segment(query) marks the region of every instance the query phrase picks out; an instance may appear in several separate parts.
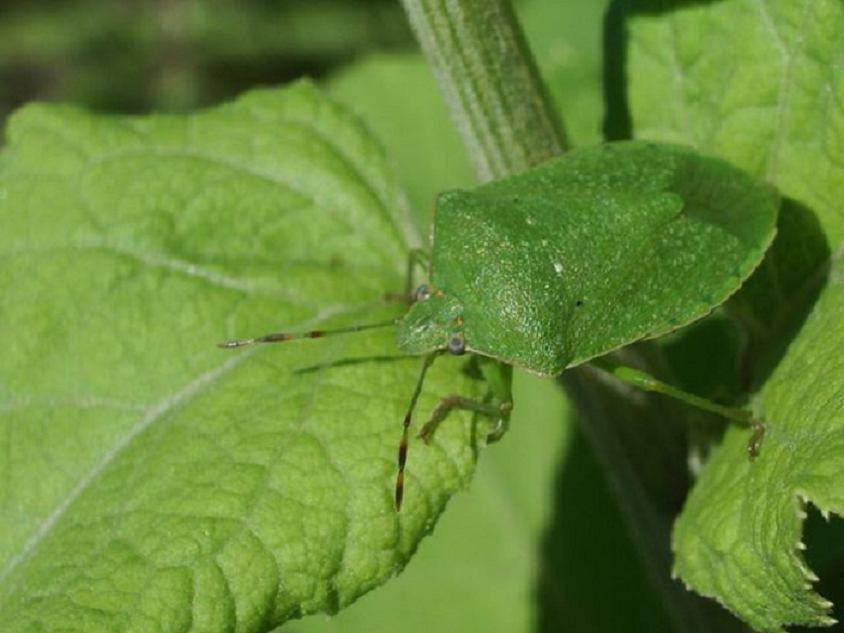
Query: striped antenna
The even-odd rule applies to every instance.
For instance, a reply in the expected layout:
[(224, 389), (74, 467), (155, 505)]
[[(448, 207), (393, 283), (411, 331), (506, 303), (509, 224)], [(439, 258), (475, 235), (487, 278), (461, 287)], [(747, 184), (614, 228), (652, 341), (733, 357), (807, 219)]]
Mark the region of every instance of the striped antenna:
[(392, 320), (368, 324), (350, 326), (327, 330), (313, 330), (299, 333), (283, 332), (270, 333), (256, 338), (229, 340), (218, 344), (218, 347), (225, 349), (234, 349), (259, 344), (278, 343), (292, 340), (309, 338), (314, 339), (337, 334), (352, 333), (372, 329), (396, 325), (397, 320)]
[(401, 509), (404, 493), (404, 475), (407, 458), (409, 434), (409, 428), (411, 423), (412, 415), (421, 392), (426, 373), (436, 357), (441, 352), (435, 351), (424, 357), (423, 364), (407, 411), (403, 421), (403, 428), (398, 453), (398, 469), (395, 486), (395, 506), (397, 513)]

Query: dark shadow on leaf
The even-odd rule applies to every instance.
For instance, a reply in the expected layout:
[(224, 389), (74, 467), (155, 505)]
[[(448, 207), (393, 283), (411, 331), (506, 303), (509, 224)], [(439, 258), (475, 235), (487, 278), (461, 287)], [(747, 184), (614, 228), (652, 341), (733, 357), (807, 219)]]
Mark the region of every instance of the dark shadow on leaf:
[(679, 9), (701, 5), (702, 6), (724, 2), (728, 0), (625, 0), (628, 6), (631, 14), (657, 14)]
[(626, 140), (633, 138), (633, 121), (629, 105), (627, 76), (628, 24), (629, 16), (639, 14), (657, 14), (690, 6), (711, 4), (725, 0), (611, 0), (603, 21), (603, 61), (602, 66), (604, 103), (605, 113), (603, 124), (604, 138), (608, 141)]
[(570, 446), (569, 452), (558, 475), (553, 518), (544, 537), (538, 581), (537, 596), (539, 603), (538, 630), (543, 632), (576, 631), (584, 633), (614, 631), (673, 631), (656, 594), (652, 589), (626, 530), (625, 523), (610, 494), (602, 472), (583, 436), (578, 432)]
[(325, 363), (297, 368), (291, 373), (298, 374), (308, 374), (323, 370), (344, 367), (352, 366), (374, 362), (387, 362), (404, 361), (416, 357), (409, 355), (395, 354), (397, 355), (375, 355), (360, 357), (340, 359)]
[[(336, 368), (347, 367), (374, 362), (389, 362), (406, 361), (410, 359), (416, 358), (421, 360), (421, 356), (405, 354), (393, 354), (389, 355), (374, 355), (340, 359), (325, 363), (301, 367), (294, 369), (292, 373), (297, 374), (308, 374), (323, 370)], [(483, 380), (483, 375), (479, 368), (476, 355), (467, 355), (466, 362), (461, 365), (461, 372), (468, 377), (477, 380)]]
[[(805, 555), (810, 568), (819, 576), (820, 580), (813, 588), (821, 595), (834, 603), (832, 616), (840, 621), (844, 615), (844, 520), (835, 515), (831, 515), (829, 521), (823, 519), (820, 513), (813, 505), (809, 504), (807, 509), (809, 515), (805, 523), (803, 541), (807, 547)], [(799, 631), (841, 630), (840, 625), (829, 629), (805, 628), (801, 627), (792, 629), (795, 633)]]
[(632, 138), (632, 123), (627, 94), (627, 39), (626, 20), (627, 2), (623, 0), (613, 0), (608, 7), (603, 24), (603, 92), (605, 107), (605, 117), (603, 123), (604, 138), (609, 141), (626, 140)]
[(748, 334), (742, 365), (742, 379), (746, 391), (755, 391), (764, 383), (782, 358), (791, 342), (800, 330), (827, 281), (831, 259), (831, 250), (816, 215), (809, 208), (794, 200), (785, 198), (782, 203), (778, 220), (778, 233), (763, 262), (741, 289), (727, 304), (726, 309), (741, 322)]
[[(554, 514), (544, 540), (544, 567), (539, 579), (540, 631), (571, 630), (597, 631), (616, 630), (680, 631), (693, 630), (743, 631), (742, 625), (716, 604), (689, 592), (677, 581), (671, 579), (670, 531), (692, 482), (687, 461), (689, 441), (695, 441), (693, 431), (709, 424), (686, 405), (622, 386), (606, 374), (587, 366), (564, 372), (562, 381), (573, 403), (577, 405), (579, 427), (585, 440), (576, 440), (559, 476)], [(662, 350), (652, 342), (644, 342), (617, 354), (620, 362), (646, 367), (657, 376), (676, 383)], [(597, 454), (600, 467), (592, 456), (594, 446), (601, 446)], [(623, 613), (625, 621), (614, 620)]]
[(659, 344), (677, 381), (675, 386), (723, 404), (734, 404), (741, 400), (744, 392), (741, 380), (741, 367), (746, 339), (739, 324), (722, 310), (716, 310), (711, 315), (660, 339)]

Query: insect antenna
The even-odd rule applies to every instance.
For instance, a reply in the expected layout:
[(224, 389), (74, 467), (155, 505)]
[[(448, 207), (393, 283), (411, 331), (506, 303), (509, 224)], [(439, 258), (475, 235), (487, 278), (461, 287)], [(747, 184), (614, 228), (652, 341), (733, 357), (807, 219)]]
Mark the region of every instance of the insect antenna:
[(409, 428), (411, 423), (412, 415), (421, 392), (426, 373), (436, 357), (441, 352), (435, 351), (424, 357), (422, 367), (403, 422), (402, 434), (398, 451), (398, 468), (395, 486), (395, 507), (397, 512), (401, 510), (404, 492), (404, 475), (407, 458), (409, 435)]
[(309, 338), (314, 339), (337, 334), (352, 333), (372, 329), (396, 325), (397, 319), (387, 321), (349, 326), (325, 330), (320, 329), (301, 332), (280, 332), (270, 333), (254, 338), (228, 340), (218, 344), (218, 347), (225, 349), (234, 349), (258, 344), (277, 343), (293, 340)]

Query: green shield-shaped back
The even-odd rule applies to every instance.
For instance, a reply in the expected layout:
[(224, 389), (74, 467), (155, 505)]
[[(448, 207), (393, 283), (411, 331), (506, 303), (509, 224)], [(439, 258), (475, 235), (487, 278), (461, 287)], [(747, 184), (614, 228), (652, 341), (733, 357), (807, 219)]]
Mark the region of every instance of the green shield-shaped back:
[(703, 316), (733, 293), (759, 264), (774, 235), (778, 202), (773, 190), (719, 159), (704, 158), (684, 148), (630, 141), (575, 151), (527, 172), (471, 190), (446, 192), (439, 197), (434, 224), (431, 283), (452, 302), (462, 306), (462, 327), (468, 349), (541, 373), (554, 374), (639, 339), (661, 335)]

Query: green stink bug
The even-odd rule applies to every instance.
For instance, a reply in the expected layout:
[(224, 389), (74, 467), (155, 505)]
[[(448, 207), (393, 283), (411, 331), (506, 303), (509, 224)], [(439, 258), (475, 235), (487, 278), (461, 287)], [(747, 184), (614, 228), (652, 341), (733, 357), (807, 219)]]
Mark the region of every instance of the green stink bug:
[[(512, 406), (510, 384), (512, 365), (545, 376), (556, 376), (564, 370), (595, 359), (622, 380), (644, 389), (660, 392), (755, 427), (748, 449), (754, 456), (765, 428), (745, 410), (724, 407), (680, 391), (632, 369), (608, 365), (598, 358), (636, 340), (660, 336), (704, 316), (735, 292), (761, 261), (774, 236), (779, 201), (771, 189), (720, 160), (704, 158), (682, 147), (629, 141), (574, 151), (526, 172), (472, 189), (441, 194), (436, 205), (427, 281), (414, 292), (408, 313), (396, 322), (354, 326), (331, 332), (338, 333), (397, 324), (397, 345), (403, 353), (424, 356), (423, 367), (404, 420), (399, 452), (395, 500), (397, 510), (401, 505), (411, 417), (426, 371), (438, 353), (475, 353), (480, 372), (489, 384), (489, 398), (479, 403), (455, 395), (445, 399), (419, 434), (426, 440), (451, 408), (468, 409), (499, 420), (490, 440), (504, 432)], [(282, 333), (221, 344), (225, 348), (327, 334), (317, 331), (295, 335)]]

